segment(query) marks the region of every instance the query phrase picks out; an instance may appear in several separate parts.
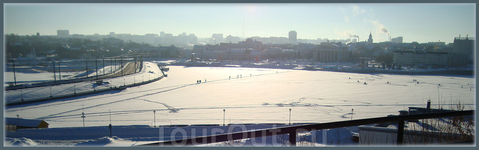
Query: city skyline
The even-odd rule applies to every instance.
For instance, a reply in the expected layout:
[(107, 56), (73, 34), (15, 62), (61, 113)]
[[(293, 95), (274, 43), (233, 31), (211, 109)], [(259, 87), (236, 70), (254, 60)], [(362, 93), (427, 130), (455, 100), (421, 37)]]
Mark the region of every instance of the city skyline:
[(346, 39), (359, 36), (360, 41), (366, 41), (371, 32), (375, 43), (389, 41), (389, 37), (393, 38), (403, 36), (405, 43), (416, 42), (423, 43), (439, 41), (452, 44), (454, 37), (462, 36), (475, 37), (475, 4), (462, 4), (5, 4), (4, 25), (5, 34), (31, 35), (38, 33), (42, 35), (56, 35), (58, 30), (69, 30), (70, 34), (80, 34), (91, 35), (95, 34), (106, 35), (110, 33), (140, 35), (151, 34), (170, 33), (175, 36), (183, 33), (194, 34), (199, 38), (211, 37), (213, 34), (220, 33), (225, 37), (229, 35), (246, 38), (255, 36), (266, 37), (288, 37), (289, 31), (297, 31), (297, 39)]

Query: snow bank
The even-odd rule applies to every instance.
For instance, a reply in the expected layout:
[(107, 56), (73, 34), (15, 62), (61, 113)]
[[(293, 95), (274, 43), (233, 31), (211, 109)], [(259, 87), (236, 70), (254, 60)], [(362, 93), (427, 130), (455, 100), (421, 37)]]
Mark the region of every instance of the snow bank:
[[(62, 128), (34, 129), (23, 129), (13, 132), (9, 130), (6, 134), (7, 138), (5, 142), (7, 146), (92, 146), (98, 147), (121, 146), (132, 146), (139, 145), (161, 141), (167, 141), (176, 139), (191, 138), (201, 136), (207, 136), (235, 132), (240, 132), (264, 129), (269, 128), (283, 127), (287, 125), (253, 124), (249, 124), (243, 125), (237, 124), (228, 126), (197, 126), (175, 127), (168, 127), (154, 128), (147, 126), (113, 126), (112, 131), (112, 137), (108, 136), (109, 132), (108, 127)], [(299, 133), (297, 137), (298, 145), (307, 146), (317, 146), (352, 145), (358, 145), (352, 141), (352, 135), (357, 132), (357, 127), (350, 127), (346, 128), (339, 128), (326, 130), (314, 131), (303, 133)], [(289, 146), (288, 141), (289, 137), (287, 134), (255, 138), (206, 144), (194, 145), (195, 147), (238, 146), (254, 147)]]
[[(81, 142), (75, 145), (76, 146), (86, 146), (105, 147), (109, 147), (113, 146), (114, 147), (118, 147), (133, 146), (138, 144), (138, 142), (133, 141), (129, 140), (125, 140), (116, 136), (108, 137), (107, 136), (100, 138), (96, 139), (92, 139), (84, 142)], [(146, 142), (141, 142), (144, 143)]]
[(30, 139), (23, 137), (21, 138), (6, 138), (4, 142), (4, 146), (38, 146), (38, 144), (34, 141)]

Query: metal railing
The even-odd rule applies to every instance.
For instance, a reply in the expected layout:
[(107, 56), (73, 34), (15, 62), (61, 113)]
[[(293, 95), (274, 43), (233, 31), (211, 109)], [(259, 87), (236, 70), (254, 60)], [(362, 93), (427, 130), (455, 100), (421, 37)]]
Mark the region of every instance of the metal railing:
[(291, 126), (259, 130), (243, 132), (238, 132), (215, 135), (207, 136), (203, 136), (185, 139), (158, 142), (141, 145), (138, 146), (160, 146), (164, 145), (169, 146), (173, 146), (177, 144), (187, 145), (200, 144), (206, 144), (220, 142), (230, 141), (243, 139), (277, 135), (285, 134), (289, 134), (289, 141), (292, 147), (296, 145), (296, 137), (297, 133), (318, 130), (344, 127), (364, 125), (370, 124), (390, 122), (397, 122), (398, 124), (397, 144), (402, 146), (404, 135), (404, 121), (409, 120), (423, 119), (436, 118), (451, 117), (456, 116), (467, 116), (474, 115), (474, 110), (470, 110), (468, 111), (457, 111), (449, 112), (433, 113), (421, 114), (407, 115), (384, 117), (343, 121), (326, 123), (312, 124)]

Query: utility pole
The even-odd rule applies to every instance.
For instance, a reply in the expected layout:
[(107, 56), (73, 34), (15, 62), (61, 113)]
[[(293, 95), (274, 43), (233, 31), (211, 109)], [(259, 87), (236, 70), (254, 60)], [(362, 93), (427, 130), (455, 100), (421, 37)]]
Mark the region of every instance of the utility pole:
[(224, 114), (223, 121), (223, 126), (225, 126), (225, 109), (223, 109)]
[(120, 67), (121, 71), (121, 75), (123, 76), (124, 75), (123, 72), (123, 67), (122, 58), (120, 61), (121, 69)]
[(154, 115), (154, 127), (156, 127), (156, 117), (155, 114), (156, 116), (156, 111), (154, 110), (153, 109)]
[(54, 60), (52, 60), (53, 67), (54, 75), (54, 81), (56, 84), (56, 78), (55, 65)]

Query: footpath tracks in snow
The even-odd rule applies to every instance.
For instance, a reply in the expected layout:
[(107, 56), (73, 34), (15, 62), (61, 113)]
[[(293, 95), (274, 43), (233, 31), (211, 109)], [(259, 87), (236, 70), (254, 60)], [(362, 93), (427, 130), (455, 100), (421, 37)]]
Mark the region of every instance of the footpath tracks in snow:
[[(139, 100), (137, 99), (143, 100), (142, 98), (144, 97), (158, 94), (175, 90), (195, 85), (201, 85), (224, 81), (228, 81), (230, 79), (226, 78), (225, 79), (209, 80), (206, 82), (200, 84), (196, 83), (187, 84), (165, 87), (163, 87), (141, 91), (137, 92), (137, 94), (141, 93), (145, 93), (143, 94), (138, 96), (128, 97), (131, 93), (120, 93), (113, 95), (111, 95), (101, 96), (107, 98), (118, 97), (119, 99), (112, 101), (102, 103), (85, 107), (83, 108), (79, 108), (62, 112), (57, 113), (37, 118), (38, 119), (60, 118), (70, 116), (69, 113), (77, 111), (80, 111), (84, 109), (89, 109), (102, 106), (123, 102), (131, 100)], [(81, 102), (94, 100), (101, 99), (101, 97), (97, 97), (95, 98), (91, 98), (84, 100), (78, 100), (74, 102), (66, 102), (59, 104), (52, 104), (55, 105), (69, 104), (73, 103), (83, 101)], [(173, 107), (163, 103), (160, 104), (164, 105), (169, 111), (174, 110), (178, 111), (179, 109)], [(274, 74), (272, 73), (270, 74), (265, 74), (255, 75), (258, 76), (269, 75)], [(247, 76), (243, 77), (244, 78), (248, 78)], [(248, 77), (252, 77), (254, 76), (250, 76)]]

